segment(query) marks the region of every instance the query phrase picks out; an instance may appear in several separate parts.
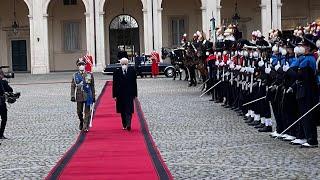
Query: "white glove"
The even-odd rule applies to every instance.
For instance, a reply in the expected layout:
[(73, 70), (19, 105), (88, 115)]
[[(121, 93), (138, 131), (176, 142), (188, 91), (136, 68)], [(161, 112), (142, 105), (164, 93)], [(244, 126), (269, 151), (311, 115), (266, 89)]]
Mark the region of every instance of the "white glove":
[(245, 72), (246, 67), (245, 69), (245, 67), (241, 67), (240, 72), (243, 72), (241, 73)]
[(293, 90), (290, 86), (286, 92), (288, 94), (289, 93), (293, 93)]
[(273, 60), (274, 59), (270, 58), (269, 63), (272, 64)]
[(224, 61), (223, 61), (221, 62), (220, 62), (219, 66), (221, 66), (221, 67), (225, 65)]
[(241, 66), (240, 65), (236, 65), (235, 69), (238, 70), (242, 69), (241, 68)]
[(285, 63), (287, 64), (283, 66), (283, 71), (286, 72), (288, 71), (290, 67), (288, 63), (288, 62)]
[(233, 70), (235, 67), (234, 63), (231, 63), (229, 66), (229, 68)]
[(216, 67), (217, 66), (219, 65), (219, 61), (217, 59), (215, 62)]
[(266, 69), (265, 67), (265, 72), (266, 74), (270, 74), (271, 70), (270, 66), (269, 68), (268, 66)]
[(227, 61), (227, 65), (229, 65), (233, 62), (230, 60), (229, 60)]
[(255, 69), (255, 68), (250, 67), (249, 70), (250, 73), (253, 74)]
[(211, 55), (210, 54), (207, 50), (206, 55), (207, 56)]
[(258, 63), (258, 66), (261, 67), (264, 65), (264, 61), (262, 60), (261, 59)]
[(275, 67), (275, 70), (278, 71), (278, 70), (281, 66), (279, 62)]

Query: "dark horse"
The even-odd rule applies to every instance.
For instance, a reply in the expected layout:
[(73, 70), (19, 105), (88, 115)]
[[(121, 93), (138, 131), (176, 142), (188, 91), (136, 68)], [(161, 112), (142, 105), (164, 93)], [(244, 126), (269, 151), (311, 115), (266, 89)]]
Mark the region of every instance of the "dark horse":
[(186, 67), (185, 64), (185, 55), (186, 53), (184, 49), (175, 49), (171, 50), (166, 48), (162, 48), (162, 59), (169, 57), (171, 61), (171, 64), (175, 67), (175, 71), (173, 79), (174, 81), (179, 74), (180, 80), (182, 80), (182, 72), (185, 71), (186, 76), (185, 78), (186, 82), (189, 78), (188, 72)]

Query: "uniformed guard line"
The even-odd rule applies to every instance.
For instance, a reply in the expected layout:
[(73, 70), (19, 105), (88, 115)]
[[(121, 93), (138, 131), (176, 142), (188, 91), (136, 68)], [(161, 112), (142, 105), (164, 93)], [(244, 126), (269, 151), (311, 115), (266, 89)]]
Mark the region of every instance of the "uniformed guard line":
[(274, 139), (278, 139), (278, 137), (280, 137), (288, 130), (298, 122), (312, 111), (317, 107), (320, 105), (320, 102), (317, 104), (308, 111), (297, 120), (291, 125), (281, 133), (279, 133), (281, 134)]
[(201, 97), (206, 94), (211, 90), (216, 87), (216, 86), (222, 82), (222, 80), (221, 80), (218, 82), (210, 88), (199, 97)]
[(266, 96), (259, 98), (244, 104), (241, 106), (246, 106), (253, 103), (257, 102), (266, 98)]

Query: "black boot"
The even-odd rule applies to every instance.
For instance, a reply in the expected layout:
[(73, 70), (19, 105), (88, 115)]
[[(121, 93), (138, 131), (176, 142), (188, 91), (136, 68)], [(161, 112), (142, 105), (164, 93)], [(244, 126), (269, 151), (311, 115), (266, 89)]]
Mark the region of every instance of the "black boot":
[(245, 119), (245, 123), (248, 123), (246, 124), (253, 122), (254, 120), (254, 118), (250, 116), (246, 121)]
[(266, 127), (265, 126), (265, 124), (260, 123), (260, 124), (255, 126), (254, 128), (259, 129)]
[(272, 132), (272, 126), (266, 126), (264, 127), (259, 129), (258, 131), (261, 132)]
[(79, 128), (80, 132), (83, 128), (83, 119), (82, 121), (80, 120)]
[(260, 124), (260, 121), (254, 121), (250, 123), (247, 124), (250, 126), (256, 126)]

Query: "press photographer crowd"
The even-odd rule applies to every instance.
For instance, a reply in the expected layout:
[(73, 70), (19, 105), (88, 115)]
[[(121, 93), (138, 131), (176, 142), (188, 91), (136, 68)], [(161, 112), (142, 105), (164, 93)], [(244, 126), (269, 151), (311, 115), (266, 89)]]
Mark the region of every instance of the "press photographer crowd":
[[(8, 111), (7, 107), (7, 103), (11, 104), (15, 103), (18, 98), (20, 97), (20, 92), (14, 93), (12, 88), (6, 79), (14, 78), (14, 73), (6, 73), (2, 70), (10, 67), (6, 66), (0, 66), (0, 110), (1, 122), (0, 135), (0, 139), (7, 139), (4, 135), (6, 125), (7, 121), (7, 111)], [(0, 144), (1, 146), (1, 142)]]
[[(278, 29), (270, 30), (268, 37), (264, 37), (259, 30), (253, 31), (251, 39), (243, 39), (241, 33), (236, 25), (225, 26), (215, 29), (215, 41), (207, 40), (204, 33), (199, 31), (194, 34), (192, 40), (188, 42), (187, 33), (183, 35), (180, 48), (174, 49), (162, 48), (162, 58), (170, 58), (176, 70), (174, 80), (178, 76), (182, 77), (182, 73), (185, 72), (185, 80), (189, 82), (188, 87), (197, 86), (200, 80), (203, 94), (201, 96), (211, 94), (211, 101), (222, 104), (222, 106), (236, 112), (243, 117), (245, 123), (255, 128), (260, 132), (269, 132), (272, 138), (279, 139), (304, 148), (318, 147), (317, 130), (320, 120), (319, 96), (320, 84), (320, 23), (313, 22), (304, 27), (299, 26), (291, 34), (285, 33)], [(275, 125), (276, 129), (271, 128)]]

